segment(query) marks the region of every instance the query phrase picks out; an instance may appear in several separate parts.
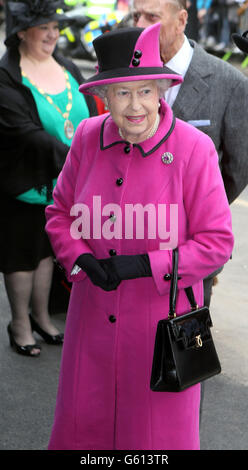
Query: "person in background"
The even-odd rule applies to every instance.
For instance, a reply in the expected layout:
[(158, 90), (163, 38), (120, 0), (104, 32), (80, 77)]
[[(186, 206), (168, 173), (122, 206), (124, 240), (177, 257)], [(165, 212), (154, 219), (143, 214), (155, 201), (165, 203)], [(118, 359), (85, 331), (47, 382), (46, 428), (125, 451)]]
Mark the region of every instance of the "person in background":
[(246, 53), (247, 55), (248, 53), (248, 30), (247, 30), (245, 31), (244, 31), (242, 35), (241, 35), (237, 33), (232, 34), (232, 38), (236, 45), (241, 51)]
[[(70, 150), (54, 191), (54, 203), (46, 208), (47, 223), (46, 229), (57, 257), (73, 286), (66, 321), (65, 337), (54, 423), (49, 444), (49, 450), (176, 449), (199, 449), (199, 412), (200, 390), (199, 384), (180, 393), (151, 392), (150, 382), (155, 336), (158, 320), (165, 318), (169, 308), (169, 296), (172, 265), (172, 248), (179, 246), (179, 292), (177, 300), (177, 315), (189, 310), (189, 304), (184, 288), (192, 285), (198, 305), (203, 305), (202, 278), (229, 260), (233, 245), (230, 211), (218, 165), (218, 156), (211, 139), (203, 133), (179, 119), (174, 118), (172, 110), (163, 98), (165, 91), (181, 83), (182, 78), (162, 63), (160, 56), (159, 43), (160, 23), (146, 28), (120, 28), (99, 36), (93, 42), (98, 61), (98, 72), (80, 87), (80, 91), (89, 95), (97, 93), (105, 101), (110, 113), (85, 120), (79, 125)], [(168, 222), (170, 234), (164, 232)]]
[[(247, 128), (248, 114), (248, 79), (240, 72), (231, 65), (219, 59), (208, 53), (194, 41), (188, 40), (184, 33), (188, 16), (186, 8), (186, 0), (133, 0), (132, 8), (134, 26), (145, 27), (157, 22), (161, 22), (160, 48), (163, 63), (184, 77), (183, 83), (168, 90), (165, 96), (166, 100), (171, 107), (175, 116), (191, 124), (206, 133), (213, 141), (219, 156), (219, 162), (227, 196), (230, 204), (238, 197), (248, 183), (248, 160), (247, 156), (248, 140)], [(204, 280), (205, 305), (210, 306), (213, 281), (222, 268), (213, 273)]]
[(33, 331), (37, 332), (48, 344), (63, 344), (63, 336), (52, 323), (48, 311), (48, 303), (53, 271), (52, 251), (45, 229), (45, 206), (52, 201), (52, 191), (56, 183), (57, 177), (62, 168), (76, 129), (81, 120), (97, 113), (94, 98), (85, 98), (78, 91), (78, 87), (83, 81), (80, 71), (73, 63), (57, 55), (55, 49), (60, 29), (68, 23), (67, 17), (56, 13), (58, 2), (45, 0), (29, 1), (6, 2), (6, 52), (0, 61), (0, 155), (1, 181), (0, 185), (1, 203), (0, 260), (0, 270), (4, 276), (5, 286), (11, 309), (12, 319), (8, 326), (8, 333), (11, 345), (17, 353), (32, 357), (39, 356), (41, 347), (34, 340)]
[(187, 9), (188, 13), (188, 19), (185, 31), (185, 34), (192, 39), (193, 39), (197, 42), (198, 42), (199, 36), (199, 20), (197, 14), (198, 13), (197, 8), (197, 0), (186, 0)]

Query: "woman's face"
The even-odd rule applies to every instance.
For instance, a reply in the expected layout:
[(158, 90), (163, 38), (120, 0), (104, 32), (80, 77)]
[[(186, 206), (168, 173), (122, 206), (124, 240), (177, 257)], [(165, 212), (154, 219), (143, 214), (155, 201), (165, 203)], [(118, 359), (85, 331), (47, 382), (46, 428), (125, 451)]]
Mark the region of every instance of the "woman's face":
[(136, 81), (112, 84), (108, 86), (107, 95), (107, 105), (113, 119), (118, 127), (120, 128), (125, 139), (132, 143), (142, 142), (146, 138), (153, 126), (158, 112), (159, 100), (159, 94), (157, 85), (155, 80)]
[(44, 58), (50, 56), (53, 52), (55, 48), (59, 35), (59, 31), (58, 22), (51, 22), (44, 24), (40, 25), (29, 28), (27, 30), (23, 31), (18, 34), (21, 40), (23, 45), (26, 49), (28, 53), (37, 58)]

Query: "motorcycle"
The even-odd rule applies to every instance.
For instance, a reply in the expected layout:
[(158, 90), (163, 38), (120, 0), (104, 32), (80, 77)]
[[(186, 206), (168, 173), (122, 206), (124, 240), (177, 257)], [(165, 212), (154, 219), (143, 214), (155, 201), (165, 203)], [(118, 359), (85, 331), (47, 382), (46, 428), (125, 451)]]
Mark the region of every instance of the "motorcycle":
[(87, 11), (85, 7), (77, 7), (66, 12), (67, 16), (73, 19), (73, 23), (69, 26), (60, 32), (60, 36), (57, 45), (58, 49), (63, 55), (85, 60), (92, 61), (96, 60), (95, 52), (93, 46), (93, 40), (100, 35), (115, 28), (123, 19), (126, 13), (124, 12), (116, 10), (112, 12), (103, 14), (97, 19), (95, 19), (87, 15)]

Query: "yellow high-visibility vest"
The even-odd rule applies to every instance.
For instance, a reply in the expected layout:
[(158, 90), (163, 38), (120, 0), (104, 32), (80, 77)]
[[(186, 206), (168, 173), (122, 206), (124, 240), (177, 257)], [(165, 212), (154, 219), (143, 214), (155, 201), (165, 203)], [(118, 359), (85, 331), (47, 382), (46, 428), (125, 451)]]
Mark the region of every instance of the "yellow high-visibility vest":
[(87, 15), (92, 18), (97, 19), (99, 19), (102, 15), (106, 14), (106, 15), (113, 11), (116, 7), (116, 0), (85, 0), (85, 4), (87, 11)]

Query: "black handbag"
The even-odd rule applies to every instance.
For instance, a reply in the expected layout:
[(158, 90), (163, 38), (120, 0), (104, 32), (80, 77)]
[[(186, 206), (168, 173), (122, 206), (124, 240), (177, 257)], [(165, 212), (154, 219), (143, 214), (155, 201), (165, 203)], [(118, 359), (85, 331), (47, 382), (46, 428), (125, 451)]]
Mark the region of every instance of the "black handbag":
[(210, 330), (212, 323), (209, 310), (206, 306), (199, 308), (196, 303), (192, 287), (186, 288), (185, 291), (191, 306), (191, 312), (181, 315), (177, 317), (175, 312), (177, 292), (178, 276), (178, 249), (173, 249), (173, 267), (171, 279), (170, 294), (170, 305), (168, 319), (163, 319), (158, 322), (155, 340), (154, 353), (150, 385), (151, 391), (158, 391), (179, 392), (210, 377), (220, 373), (221, 367)]

